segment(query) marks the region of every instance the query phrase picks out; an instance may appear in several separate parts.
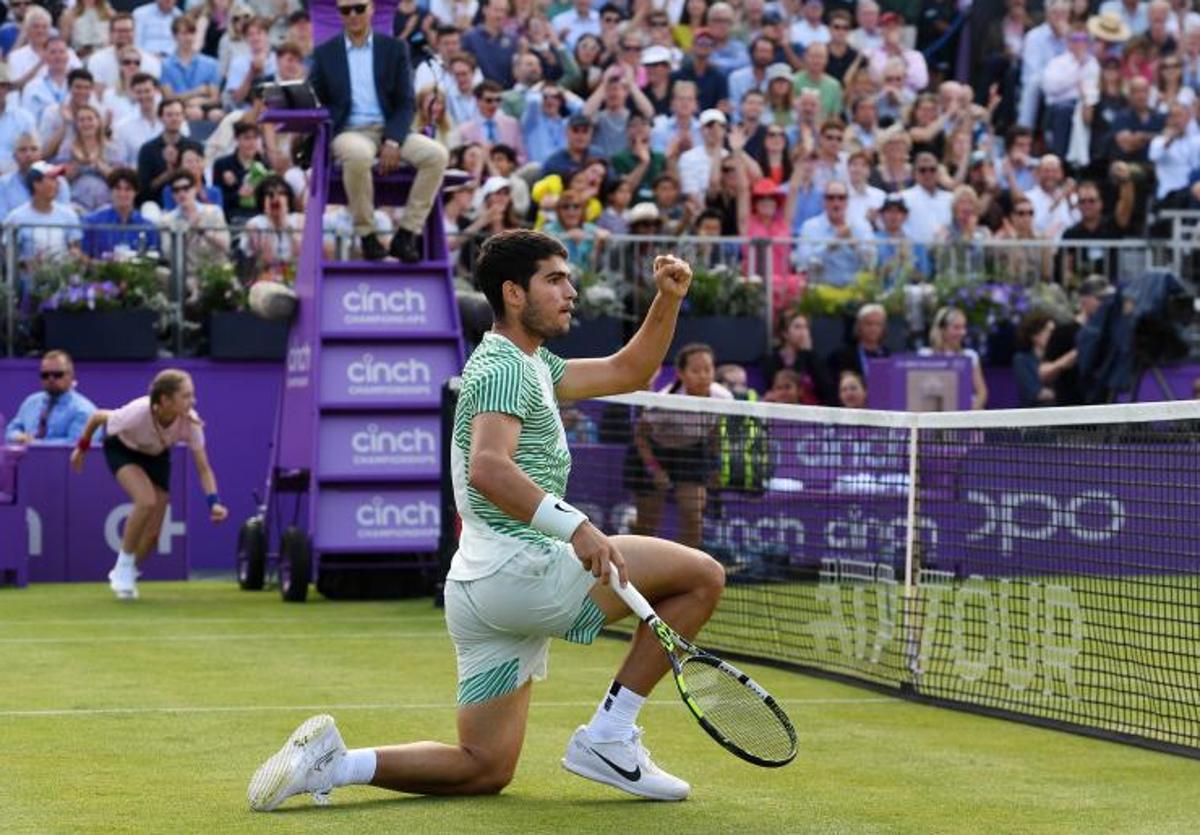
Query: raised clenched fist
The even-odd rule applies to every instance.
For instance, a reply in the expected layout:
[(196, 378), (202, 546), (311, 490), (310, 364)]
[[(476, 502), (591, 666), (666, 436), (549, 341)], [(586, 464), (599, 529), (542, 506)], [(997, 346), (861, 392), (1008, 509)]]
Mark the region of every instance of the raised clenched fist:
[(692, 270), (688, 263), (672, 255), (659, 255), (654, 262), (654, 277), (659, 292), (665, 295), (680, 299), (686, 297), (692, 278)]

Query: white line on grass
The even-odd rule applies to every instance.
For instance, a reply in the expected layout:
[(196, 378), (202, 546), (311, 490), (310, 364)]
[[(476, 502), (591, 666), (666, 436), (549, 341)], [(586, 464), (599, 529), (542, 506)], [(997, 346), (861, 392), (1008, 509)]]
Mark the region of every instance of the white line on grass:
[(142, 643), (274, 641), (285, 639), (309, 640), (314, 639), (340, 640), (367, 639), (411, 639), (426, 638), (449, 639), (445, 632), (430, 631), (426, 632), (397, 632), (381, 630), (373, 632), (343, 633), (335, 632), (302, 633), (266, 632), (259, 634), (231, 633), (174, 635), (124, 635), (102, 636), (34, 637), (0, 638), (0, 645), (15, 644)]
[[(32, 710), (0, 710), (0, 718), (33, 718), (118, 715), (255, 713), (316, 711), (320, 712), (349, 711), (454, 709), (456, 705), (451, 702), (431, 702), (427, 703), (408, 703), (285, 705), (182, 706), (110, 708), (75, 708)], [(781, 704), (798, 706), (900, 704), (902, 700), (884, 697), (849, 697), (845, 698), (781, 699)], [(595, 707), (595, 701), (542, 701), (534, 700), (531, 707), (568, 708)], [(645, 703), (652, 706), (677, 705), (677, 699), (657, 699)]]

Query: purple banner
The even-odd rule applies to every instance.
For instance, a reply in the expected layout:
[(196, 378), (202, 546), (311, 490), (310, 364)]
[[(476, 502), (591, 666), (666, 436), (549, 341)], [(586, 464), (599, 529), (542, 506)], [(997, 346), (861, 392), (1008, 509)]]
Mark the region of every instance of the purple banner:
[(964, 411), (970, 409), (973, 391), (970, 358), (958, 356), (899, 356), (867, 360), (868, 397), (870, 409), (902, 411)]
[(451, 305), (448, 284), (443, 276), (418, 276), (388, 277), (370, 274), (358, 276), (328, 276), (322, 283), (322, 331), (326, 335), (394, 338), (398, 336), (423, 336), (453, 333), (457, 311)]
[(435, 551), (440, 530), (440, 502), (438, 490), (425, 488), (372, 490), (373, 489), (323, 489), (317, 513), (316, 548), (326, 552), (344, 551), (421, 552)]
[(436, 408), (440, 405), (441, 381), (457, 374), (459, 365), (456, 345), (427, 345), (395, 344), (383, 346), (328, 346), (323, 349), (321, 360), (320, 401), (322, 406), (331, 407), (381, 406), (395, 408), (399, 402), (406, 406)]
[[(193, 571), (233, 570), (238, 525), (256, 511), (254, 492), (261, 494), (264, 484), (282, 371), (277, 363), (220, 363), (201, 360), (170, 360), (153, 363), (76, 363), (77, 388), (101, 408), (115, 408), (145, 393), (149, 381), (160, 368), (180, 367), (192, 373), (198, 397), (197, 409), (206, 423), (207, 452), (217, 477), (222, 498), (232, 515), (224, 525), (211, 525), (191, 458), (183, 453), (172, 469), (182, 481), (172, 491), (172, 519), (177, 523), (186, 511), (186, 537), (175, 536), (172, 547), (185, 547), (187, 563)], [(41, 519), (42, 555), (36, 558), (55, 579), (82, 579), (67, 573), (75, 565), (112, 563), (103, 535), (88, 536), (72, 543), (61, 509), (70, 486), (94, 485), (96, 490), (72, 489), (72, 521), (94, 503), (107, 505), (96, 512), (106, 517), (122, 495), (105, 466), (101, 450), (92, 451), (83, 480), (72, 481), (65, 448), (33, 447), (28, 452), (39, 457), (19, 462), (20, 504), (36, 511)], [(23, 398), (39, 388), (37, 359), (0, 361), (0, 411), (12, 414)], [(19, 531), (7, 533), (0, 541), (28, 543), (27, 527), (21, 523)], [(60, 520), (54, 524), (44, 523), (48, 519)]]
[[(113, 566), (132, 504), (106, 468), (102, 452), (91, 453), (81, 475), (68, 470), (68, 448), (43, 447), (26, 449), (18, 466), (17, 493), (25, 512), (23, 521), (8, 516), (9, 522), (23, 522), (23, 530), (0, 530), (7, 547), (23, 547), (29, 555), (30, 580), (37, 582), (103, 581)], [(141, 568), (143, 580), (187, 579), (188, 503), (185, 467), (192, 463), (184, 448), (172, 451), (171, 500), (157, 545)]]
[(319, 430), (319, 473), (322, 478), (395, 479), (399, 480), (436, 479), (440, 477), (441, 422), (437, 415), (364, 414), (324, 417)]
[[(1193, 513), (1200, 497), (1200, 452), (1187, 444), (1072, 447), (1041, 443), (988, 446), (981, 434), (977, 446), (925, 443), (917, 508), (918, 557), (924, 567), (964, 574), (996, 575), (1062, 573), (1115, 573), (1156, 571), (1200, 571), (1200, 522)], [(707, 508), (703, 546), (735, 564), (762, 562), (818, 567), (824, 559), (847, 559), (890, 564), (902, 570), (907, 526), (907, 476), (900, 468), (903, 457), (872, 458), (872, 445), (859, 443), (820, 461), (793, 459), (761, 495), (725, 491)], [(567, 496), (608, 532), (629, 532), (636, 517), (633, 497), (622, 485), (623, 446), (578, 444), (572, 449), (577, 463), (586, 461), (586, 473), (576, 471)], [(672, 537), (678, 529), (670, 502), (658, 535)], [(1165, 484), (1150, 475), (1164, 471), (1194, 474)], [(853, 462), (874, 465), (855, 472)]]

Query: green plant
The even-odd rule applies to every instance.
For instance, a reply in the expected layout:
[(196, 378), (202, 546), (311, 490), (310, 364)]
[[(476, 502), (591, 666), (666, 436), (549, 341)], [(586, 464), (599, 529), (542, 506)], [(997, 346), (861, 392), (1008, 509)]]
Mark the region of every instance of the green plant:
[(201, 313), (240, 311), (246, 308), (248, 292), (238, 277), (234, 266), (230, 261), (213, 259), (200, 263), (195, 272), (195, 302)]
[(141, 257), (88, 262), (73, 256), (59, 256), (39, 259), (30, 266), (30, 294), (39, 310), (77, 312), (129, 309), (151, 309), (164, 316), (171, 308), (164, 291), (165, 277), (155, 260)]
[(627, 282), (614, 271), (585, 270), (576, 268), (578, 276), (578, 286), (579, 294), (576, 304), (576, 312), (579, 318), (587, 320), (603, 317), (624, 317), (631, 290)]
[(688, 293), (685, 311), (692, 316), (762, 316), (765, 303), (765, 287), (759, 278), (742, 276), (725, 264), (710, 268), (699, 268), (694, 270), (691, 286)]

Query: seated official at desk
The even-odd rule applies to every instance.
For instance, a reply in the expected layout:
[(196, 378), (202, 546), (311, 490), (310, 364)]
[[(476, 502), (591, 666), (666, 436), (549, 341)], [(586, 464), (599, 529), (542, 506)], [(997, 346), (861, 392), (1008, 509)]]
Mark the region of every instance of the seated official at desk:
[(72, 445), (78, 440), (87, 421), (96, 408), (90, 400), (76, 391), (73, 364), (70, 356), (64, 351), (52, 350), (43, 355), (40, 366), (42, 391), (32, 394), (25, 399), (7, 428), (6, 441), (11, 444), (39, 444)]

